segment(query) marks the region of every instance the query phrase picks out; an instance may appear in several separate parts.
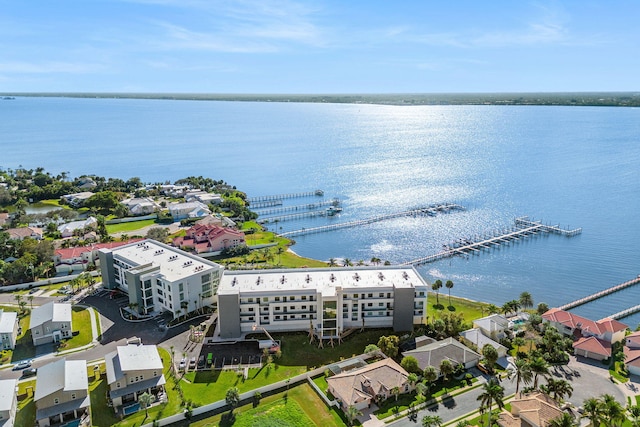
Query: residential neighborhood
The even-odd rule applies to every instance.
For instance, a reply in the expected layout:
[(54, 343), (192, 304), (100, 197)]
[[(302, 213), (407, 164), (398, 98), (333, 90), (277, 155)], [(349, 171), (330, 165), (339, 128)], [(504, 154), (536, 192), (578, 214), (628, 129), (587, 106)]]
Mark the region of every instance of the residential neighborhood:
[[(96, 177), (82, 180), (87, 191), (64, 194), (60, 199), (76, 210), (91, 209), (93, 214), (62, 221), (18, 213), (6, 216), (3, 238), (3, 290), (0, 294), (0, 338), (3, 346), (0, 367), (0, 426), (171, 425), (175, 423), (247, 416), (263, 405), (261, 395), (276, 396), (280, 405), (311, 400), (322, 425), (408, 426), (420, 421), (423, 425), (547, 426), (565, 418), (585, 426), (590, 422), (589, 406), (619, 405), (621, 413), (632, 413), (640, 379), (640, 336), (612, 316), (595, 321), (560, 308), (536, 307), (527, 292), (501, 307), (449, 296), (447, 307), (438, 292), (443, 282), (428, 283), (414, 266), (385, 264), (373, 256), (371, 262), (335, 264), (302, 259), (286, 249), (291, 243), (249, 221), (246, 207), (226, 208), (225, 192), (187, 184), (142, 185), (134, 180), (126, 199), (101, 189), (104, 181)], [(29, 226), (31, 220), (45, 223), (45, 229)], [(609, 416), (603, 408), (598, 417), (606, 423)]]

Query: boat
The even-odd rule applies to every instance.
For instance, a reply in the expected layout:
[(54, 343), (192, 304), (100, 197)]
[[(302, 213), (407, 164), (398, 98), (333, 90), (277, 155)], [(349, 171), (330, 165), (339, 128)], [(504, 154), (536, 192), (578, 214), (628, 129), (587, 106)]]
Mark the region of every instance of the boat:
[(342, 212), (342, 208), (334, 206), (331, 206), (326, 209), (327, 216), (333, 216), (338, 213)]

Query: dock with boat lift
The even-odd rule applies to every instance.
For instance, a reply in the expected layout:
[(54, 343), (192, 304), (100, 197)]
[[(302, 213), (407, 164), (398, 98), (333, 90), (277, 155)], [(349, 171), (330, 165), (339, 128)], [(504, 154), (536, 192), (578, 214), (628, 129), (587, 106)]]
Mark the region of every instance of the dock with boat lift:
[[(558, 307), (561, 310), (568, 310), (579, 306), (627, 288), (636, 285), (640, 282), (640, 274), (635, 278), (630, 280), (595, 293)], [(614, 314), (620, 318), (625, 317), (636, 312), (624, 313), (632, 309), (630, 309)], [(640, 306), (631, 308), (638, 308), (637, 311), (640, 311)]]
[(538, 221), (531, 220), (526, 216), (515, 218), (515, 224), (511, 229), (493, 231), (492, 233), (487, 234), (464, 239), (460, 239), (444, 246), (446, 249), (438, 253), (400, 264), (403, 265), (419, 265), (434, 262), (443, 259), (458, 255), (474, 254), (478, 254), (483, 251), (521, 240), (533, 236), (541, 234), (557, 234), (569, 237), (576, 236), (582, 232), (582, 228), (574, 229), (563, 229), (557, 225), (548, 225)]
[(274, 207), (262, 209), (255, 212), (260, 216), (265, 215), (282, 214), (280, 213), (299, 211), (309, 211), (317, 209), (328, 206), (339, 206), (340, 202), (339, 200), (334, 198), (334, 199), (318, 202), (301, 205), (289, 206), (278, 207)]
[(345, 228), (360, 226), (369, 224), (385, 220), (403, 217), (418, 216), (434, 216), (440, 213), (446, 213), (465, 210), (465, 207), (454, 203), (445, 203), (441, 204), (433, 204), (425, 207), (399, 212), (378, 216), (366, 219), (309, 228), (303, 228), (298, 230), (290, 231), (279, 234), (282, 237), (289, 237), (335, 230)]

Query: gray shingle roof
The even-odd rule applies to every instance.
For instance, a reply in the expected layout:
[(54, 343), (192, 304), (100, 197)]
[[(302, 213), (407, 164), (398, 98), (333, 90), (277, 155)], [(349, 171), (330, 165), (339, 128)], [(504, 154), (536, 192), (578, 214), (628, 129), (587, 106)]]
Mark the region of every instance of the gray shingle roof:
[(36, 381), (36, 388), (34, 398), (36, 402), (44, 397), (48, 396), (60, 390), (68, 391), (81, 390), (88, 390), (88, 385), (87, 366), (85, 360), (67, 360), (62, 358), (43, 366), (38, 369), (38, 373)]
[(50, 302), (41, 306), (34, 308), (31, 313), (30, 324), (29, 329), (39, 326), (49, 321), (62, 322), (71, 322), (72, 318), (71, 309), (71, 304), (65, 303), (60, 303)]

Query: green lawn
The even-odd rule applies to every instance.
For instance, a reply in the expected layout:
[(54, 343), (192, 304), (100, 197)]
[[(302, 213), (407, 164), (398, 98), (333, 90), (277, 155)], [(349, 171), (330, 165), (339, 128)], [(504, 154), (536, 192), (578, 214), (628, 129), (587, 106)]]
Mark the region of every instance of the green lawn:
[(129, 222), (125, 222), (117, 224), (107, 224), (106, 226), (108, 234), (124, 232), (129, 232), (141, 229), (141, 228), (146, 227), (152, 225), (156, 223), (156, 219), (149, 219), (147, 220), (135, 221)]
[(237, 408), (234, 412), (235, 416), (235, 423), (230, 423), (228, 416), (228, 412), (189, 424), (194, 427), (230, 426), (239, 427), (266, 427), (275, 426), (282, 427), (313, 426), (341, 427), (346, 425), (335, 410), (328, 410), (322, 401), (308, 384), (304, 383), (285, 392), (263, 398), (256, 407), (250, 404)]
[(16, 415), (15, 426), (33, 426), (36, 421), (36, 408), (33, 399), (33, 395), (35, 391), (35, 387), (36, 379), (31, 380), (18, 383), (18, 411)]
[(471, 324), (473, 320), (481, 318), (489, 314), (487, 308), (490, 304), (457, 297), (451, 296), (451, 304), (449, 304), (448, 292), (442, 293), (441, 291), (438, 298), (440, 303), (439, 306), (436, 302), (436, 293), (429, 292), (427, 302), (428, 307), (427, 314), (432, 320), (435, 318), (439, 318), (442, 313), (459, 313), (463, 314), (465, 322)]
[(67, 350), (80, 347), (91, 343), (93, 339), (91, 327), (91, 323), (89, 309), (82, 307), (76, 307), (74, 306), (72, 310), (72, 323), (73, 331), (78, 331), (80, 333), (67, 340), (63, 341), (63, 345), (58, 350)]

